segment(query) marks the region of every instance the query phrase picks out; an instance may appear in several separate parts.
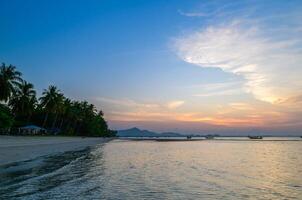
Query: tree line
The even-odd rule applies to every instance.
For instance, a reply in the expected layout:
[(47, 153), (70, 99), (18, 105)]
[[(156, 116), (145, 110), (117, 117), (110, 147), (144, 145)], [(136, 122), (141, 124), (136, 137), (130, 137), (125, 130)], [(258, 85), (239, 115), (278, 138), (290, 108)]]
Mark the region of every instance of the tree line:
[(0, 128), (4, 128), (9, 129), (15, 127), (20, 127), (28, 125), (35, 125), (40, 126), (48, 130), (48, 132), (58, 133), (66, 135), (91, 136), (102, 136), (106, 137), (115, 136), (116, 132), (109, 129), (101, 110), (97, 110), (95, 106), (85, 101), (79, 101), (68, 99), (56, 86), (51, 85), (43, 91), (41, 97), (37, 99), (37, 95), (33, 85), (22, 78), (22, 73), (17, 70), (15, 66), (11, 65), (6, 65), (3, 63), (0, 69)]

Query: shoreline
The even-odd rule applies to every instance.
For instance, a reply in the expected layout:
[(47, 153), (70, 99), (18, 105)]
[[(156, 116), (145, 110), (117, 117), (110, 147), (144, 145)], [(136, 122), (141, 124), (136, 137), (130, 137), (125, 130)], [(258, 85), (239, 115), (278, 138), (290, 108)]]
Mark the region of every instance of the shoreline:
[(6, 136), (0, 135), (0, 166), (6, 165), (11, 163), (24, 161), (33, 159), (41, 156), (45, 156), (58, 153), (62, 153), (66, 151), (79, 150), (89, 147), (108, 142), (112, 140), (112, 138), (90, 137), (81, 137), (59, 136)]
[[(284, 137), (275, 137), (269, 138), (271, 137), (267, 137), (264, 139), (249, 139), (245, 137), (229, 138), (224, 137), (222, 138), (217, 137), (212, 139), (201, 138), (195, 137), (197, 138), (188, 139), (181, 137), (177, 138), (175, 137), (168, 138), (170, 137), (162, 138), (156, 138), (152, 137), (148, 138), (144, 137), (140, 138), (128, 137), (120, 137), (122, 138), (117, 138), (121, 140), (138, 141), (146, 141), (165, 142), (185, 142), (204, 141), (243, 141), (247, 142), (251, 141), (260, 142), (280, 142), (284, 141), (297, 142), (302, 142), (302, 140), (300, 137), (285, 137), (287, 138), (292, 138), (290, 139), (283, 139)], [(273, 138), (279, 138), (277, 139), (271, 139)], [(278, 139), (281, 138), (283, 138), (282, 139)]]

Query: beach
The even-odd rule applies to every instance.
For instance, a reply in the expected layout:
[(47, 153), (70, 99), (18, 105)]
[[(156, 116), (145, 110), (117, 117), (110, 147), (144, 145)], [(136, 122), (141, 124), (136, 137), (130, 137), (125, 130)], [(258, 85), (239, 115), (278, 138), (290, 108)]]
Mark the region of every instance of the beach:
[(0, 136), (0, 165), (3, 165), (15, 162), (29, 160), (33, 159), (37, 157), (60, 153), (67, 151), (74, 151), (84, 149), (88, 147), (103, 143), (111, 140), (110, 138), (90, 137), (74, 137), (52, 136)]
[[(236, 141), (218, 140), (163, 142), (149, 141), (145, 140), (139, 141), (114, 139), (115, 140), (78, 151), (73, 150), (42, 157), (24, 162), (20, 162), (0, 167), (0, 199), (11, 200), (21, 199), (26, 200), (41, 199), (45, 200), (60, 199), (173, 199), (223, 199), (227, 200), (240, 199), (301, 199), (302, 193), (302, 173), (301, 169), (302, 161), (301, 153), (302, 149), (301, 142), (285, 141)], [(59, 144), (54, 144), (55, 149)]]

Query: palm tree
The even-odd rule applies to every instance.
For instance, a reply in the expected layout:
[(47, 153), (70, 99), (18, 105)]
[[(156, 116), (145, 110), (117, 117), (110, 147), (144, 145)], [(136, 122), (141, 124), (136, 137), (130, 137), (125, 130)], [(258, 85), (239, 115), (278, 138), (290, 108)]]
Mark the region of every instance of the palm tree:
[(10, 98), (12, 94), (15, 90), (17, 83), (22, 81), (21, 76), (22, 75), (21, 72), (17, 71), (15, 66), (9, 65), (10, 66), (6, 66), (3, 62), (2, 65), (0, 68), (0, 101), (5, 101), (5, 102)]
[(43, 124), (43, 127), (45, 127), (48, 117), (49, 113), (53, 113), (56, 114), (59, 108), (59, 107), (63, 101), (63, 96), (57, 88), (56, 86), (51, 85), (47, 88), (49, 89), (45, 89), (42, 94), (44, 96), (40, 97), (40, 99), (41, 107), (44, 108), (46, 113), (45, 116)]
[(27, 116), (27, 122), (28, 122), (35, 108), (36, 102), (36, 92), (34, 89), (34, 85), (23, 80), (21, 82), (16, 84), (17, 86), (9, 102), (9, 106), (11, 106), (12, 110), (15, 115), (20, 115)]
[(80, 123), (81, 123), (82, 119), (82, 111), (81, 107), (82, 107), (80, 102), (79, 101), (75, 101), (72, 103), (71, 116), (72, 114), (73, 123), (73, 127), (72, 125), (74, 133), (77, 133), (78, 128)]
[(72, 103), (70, 99), (68, 98), (64, 98), (64, 101), (61, 107), (60, 114), (61, 112), (61, 119), (59, 127), (59, 129), (61, 129), (63, 125), (63, 122), (66, 121), (68, 122), (71, 116), (71, 111)]
[(64, 100), (65, 98), (63, 94), (59, 93), (56, 98), (56, 103), (54, 111), (53, 109), (55, 116), (55, 117), (52, 124), (52, 129), (56, 128), (55, 127), (55, 125), (57, 121), (58, 115), (63, 113), (64, 111)]

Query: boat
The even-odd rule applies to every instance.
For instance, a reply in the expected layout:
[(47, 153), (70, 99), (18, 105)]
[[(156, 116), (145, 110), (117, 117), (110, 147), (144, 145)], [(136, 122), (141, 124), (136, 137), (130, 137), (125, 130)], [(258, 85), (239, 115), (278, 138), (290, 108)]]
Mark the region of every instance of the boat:
[(263, 137), (261, 136), (248, 136), (250, 140), (251, 139), (263, 139)]
[(208, 139), (214, 139), (214, 136), (212, 135), (206, 135), (205, 138)]

